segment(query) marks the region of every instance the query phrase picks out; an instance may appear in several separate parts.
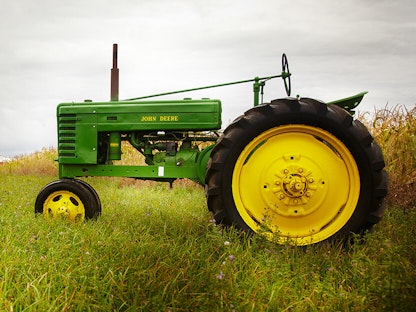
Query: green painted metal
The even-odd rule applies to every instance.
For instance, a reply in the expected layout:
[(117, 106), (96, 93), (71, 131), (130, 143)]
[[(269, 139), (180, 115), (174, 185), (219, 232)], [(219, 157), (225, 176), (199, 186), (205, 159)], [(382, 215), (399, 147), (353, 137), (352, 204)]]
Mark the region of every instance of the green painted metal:
[(203, 182), (205, 181), (206, 171), (207, 165), (210, 158), (210, 156), (211, 152), (215, 145), (214, 144), (209, 146), (202, 150), (197, 159), (197, 167), (196, 165), (198, 179)]
[(365, 91), (349, 97), (336, 100), (335, 101), (327, 102), (328, 105), (336, 105), (341, 107), (348, 111), (351, 115), (355, 113), (354, 109), (359, 105), (362, 100), (364, 96), (364, 95), (368, 93), (369, 92)]
[[(219, 136), (216, 132), (221, 128), (221, 101), (209, 99), (194, 100), (190, 99), (178, 100), (147, 100), (156, 97), (252, 82), (254, 97), (252, 105), (256, 106), (263, 102), (263, 91), (267, 81), (279, 77), (283, 79), (287, 95), (290, 96), (290, 74), (286, 56), (282, 55), (282, 70), (281, 74), (182, 90), (139, 97), (119, 101), (117, 57), (117, 45), (113, 45), (113, 67), (111, 71), (111, 102), (96, 102), (88, 101), (77, 103), (62, 103), (57, 106), (59, 178), (72, 178), (86, 176), (112, 176), (171, 181), (177, 178), (188, 178), (204, 184), (206, 167), (213, 147)], [(122, 159), (122, 141), (129, 142), (144, 158), (144, 163), (131, 165), (121, 165), (116, 162)], [(328, 103), (338, 105), (350, 110), (354, 109), (366, 92), (354, 96)]]
[(120, 132), (110, 132), (108, 135), (109, 140), (108, 147), (108, 160), (112, 161), (113, 160), (121, 160), (121, 136)]
[[(113, 176), (132, 177), (136, 178), (169, 180), (173, 178), (189, 178), (203, 183), (204, 176), (198, 166), (206, 166), (207, 161), (206, 157), (207, 153), (199, 149), (199, 142), (214, 141), (219, 137), (212, 132), (221, 128), (221, 104), (219, 100), (204, 99), (200, 100), (156, 101), (126, 101), (62, 103), (57, 106), (58, 134), (58, 150), (59, 172), (60, 178), (71, 178), (83, 176)], [(113, 161), (122, 159), (121, 141), (127, 141), (141, 153), (145, 156), (146, 163), (132, 167), (115, 165)], [(203, 133), (208, 130), (208, 134)]]
[(184, 165), (180, 166), (172, 165), (159, 165), (161, 166), (153, 165), (93, 165), (83, 164), (71, 165), (59, 164), (59, 171), (60, 177), (70, 178), (92, 176), (128, 177), (144, 179), (163, 180), (167, 180), (181, 178), (189, 178), (200, 182), (197, 173), (197, 167), (194, 165)]
[[(211, 130), (217, 130), (221, 128), (221, 102), (217, 100), (199, 100), (162, 101), (142, 102), (103, 102), (65, 103), (59, 104), (57, 108), (58, 130), (58, 141), (59, 163), (66, 164), (94, 164), (98, 163), (99, 142), (98, 137), (105, 138), (102, 134), (108, 134), (111, 141), (109, 146), (117, 155), (116, 144), (120, 145), (119, 136), (125, 135), (126, 140), (131, 133), (147, 131), (188, 131), (192, 129), (198, 131)], [(116, 157), (111, 160), (120, 159)]]

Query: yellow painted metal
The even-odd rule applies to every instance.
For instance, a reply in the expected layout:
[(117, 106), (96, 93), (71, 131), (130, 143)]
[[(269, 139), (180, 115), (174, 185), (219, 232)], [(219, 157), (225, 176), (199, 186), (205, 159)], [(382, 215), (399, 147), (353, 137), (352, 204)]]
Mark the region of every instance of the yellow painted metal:
[(58, 218), (67, 219), (74, 222), (80, 222), (84, 221), (85, 217), (85, 208), (83, 203), (77, 195), (72, 192), (65, 190), (61, 190), (52, 193), (48, 196), (44, 203), (43, 215), (47, 219), (56, 219)]
[(252, 230), (266, 235), (280, 243), (287, 242), (298, 245), (305, 245), (323, 241), (336, 233), (345, 225), (352, 215), (357, 204), (360, 192), (360, 178), (358, 169), (354, 158), (342, 141), (327, 131), (313, 126), (293, 124), (281, 126), (269, 129), (252, 140), (245, 148), (238, 158), (233, 172), (232, 183), (233, 198), (239, 213), (245, 222)]

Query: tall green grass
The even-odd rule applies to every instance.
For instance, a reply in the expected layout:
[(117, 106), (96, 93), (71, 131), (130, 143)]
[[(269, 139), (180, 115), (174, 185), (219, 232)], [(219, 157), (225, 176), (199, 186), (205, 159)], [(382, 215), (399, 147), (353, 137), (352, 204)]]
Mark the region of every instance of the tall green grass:
[(127, 185), (120, 179), (88, 179), (102, 197), (103, 214), (98, 220), (76, 225), (61, 221), (47, 221), (33, 214), (33, 202), (39, 189), (54, 177), (50, 176), (3, 175), (0, 199), (0, 243), (2, 247), (0, 266), (0, 310), (8, 311), (262, 311), (410, 311), (416, 302), (415, 275), (416, 253), (415, 234), (416, 210), (388, 209), (386, 216), (364, 243), (345, 248), (335, 245), (311, 246), (305, 249), (275, 245), (257, 236), (248, 238), (233, 230), (223, 231), (212, 223), (206, 208), (203, 190), (199, 187), (178, 184), (172, 189), (161, 183), (139, 187), (133, 184)]
[[(32, 155), (19, 157), (11, 162), (0, 164), (0, 242), (2, 249), (0, 257), (0, 311), (412, 311), (416, 303), (416, 209), (398, 196), (391, 197), (385, 216), (364, 242), (346, 248), (336, 245), (323, 244), (300, 248), (276, 245), (257, 236), (247, 237), (233, 230), (225, 231), (214, 225), (207, 210), (203, 188), (189, 181), (176, 181), (172, 189), (165, 183), (115, 178), (90, 178), (86, 179), (99, 193), (103, 207), (103, 214), (98, 220), (76, 225), (61, 221), (48, 221), (34, 215), (34, 201), (39, 190), (57, 176), (56, 152), (50, 148)], [(408, 144), (392, 143), (404, 139), (404, 131), (391, 131), (388, 125), (377, 120), (370, 122), (372, 130), (384, 151), (391, 181), (395, 181), (404, 175), (395, 168), (412, 171), (412, 166), (396, 166), (411, 151)], [(390, 130), (391, 135), (383, 143), (379, 140)], [(388, 145), (393, 145), (394, 155), (390, 154)], [(411, 136), (415, 128), (406, 132)], [(411, 118), (407, 123), (415, 124)]]

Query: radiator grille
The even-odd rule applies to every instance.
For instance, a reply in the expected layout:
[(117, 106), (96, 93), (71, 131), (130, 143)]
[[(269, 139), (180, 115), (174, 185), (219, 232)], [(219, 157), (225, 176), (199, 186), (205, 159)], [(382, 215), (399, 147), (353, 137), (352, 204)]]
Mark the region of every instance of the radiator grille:
[(76, 140), (76, 114), (61, 114), (58, 118), (58, 149), (59, 157), (71, 158), (75, 158)]

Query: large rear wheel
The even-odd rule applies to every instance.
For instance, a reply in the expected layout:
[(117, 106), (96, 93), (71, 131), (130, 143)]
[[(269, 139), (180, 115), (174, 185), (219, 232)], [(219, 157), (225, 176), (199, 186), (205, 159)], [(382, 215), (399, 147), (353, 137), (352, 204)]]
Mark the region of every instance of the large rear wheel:
[(217, 223), (234, 226), (247, 231), (259, 232), (280, 243), (290, 243), (298, 245), (307, 245), (327, 240), (348, 238), (351, 233), (363, 233), (380, 220), (384, 211), (384, 198), (387, 192), (387, 176), (384, 170), (384, 160), (380, 149), (362, 123), (353, 119), (349, 113), (337, 106), (328, 106), (324, 103), (310, 99), (281, 99), (253, 108), (237, 119), (226, 129), (211, 154), (206, 180), (206, 191), (208, 206), (213, 213)]

